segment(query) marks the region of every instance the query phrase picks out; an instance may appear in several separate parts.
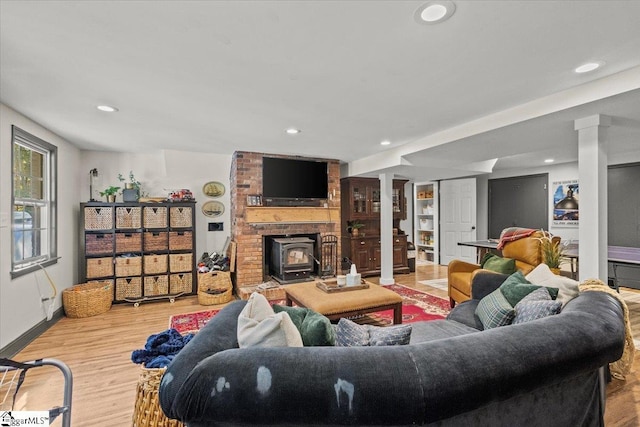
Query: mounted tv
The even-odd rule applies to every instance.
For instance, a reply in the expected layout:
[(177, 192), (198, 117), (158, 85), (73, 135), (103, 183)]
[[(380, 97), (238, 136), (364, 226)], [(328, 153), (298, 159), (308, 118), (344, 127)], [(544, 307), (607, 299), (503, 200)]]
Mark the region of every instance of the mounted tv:
[(328, 198), (328, 162), (285, 158), (263, 157), (263, 201), (266, 206), (321, 206), (323, 201)]

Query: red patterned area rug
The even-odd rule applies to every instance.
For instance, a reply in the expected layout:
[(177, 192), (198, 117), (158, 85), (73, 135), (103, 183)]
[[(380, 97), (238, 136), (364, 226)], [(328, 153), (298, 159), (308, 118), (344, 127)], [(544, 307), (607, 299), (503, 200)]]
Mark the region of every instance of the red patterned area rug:
[[(403, 323), (443, 319), (450, 311), (449, 301), (445, 299), (399, 284), (385, 285), (385, 287), (397, 293), (403, 297)], [(212, 309), (203, 311), (174, 315), (170, 317), (169, 326), (182, 334), (198, 332), (220, 309)], [(387, 310), (363, 315), (353, 319), (356, 323), (382, 326), (392, 325), (393, 321), (393, 310)], [(284, 300), (269, 301), (273, 304), (284, 304)]]

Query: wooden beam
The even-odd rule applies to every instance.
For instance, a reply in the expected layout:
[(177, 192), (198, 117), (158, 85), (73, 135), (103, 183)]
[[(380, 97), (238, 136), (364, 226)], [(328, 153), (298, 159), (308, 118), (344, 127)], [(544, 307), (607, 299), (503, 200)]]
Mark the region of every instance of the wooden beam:
[(340, 222), (340, 212), (338, 208), (308, 207), (246, 207), (245, 214), (246, 221), (251, 224), (272, 223), (336, 223)]

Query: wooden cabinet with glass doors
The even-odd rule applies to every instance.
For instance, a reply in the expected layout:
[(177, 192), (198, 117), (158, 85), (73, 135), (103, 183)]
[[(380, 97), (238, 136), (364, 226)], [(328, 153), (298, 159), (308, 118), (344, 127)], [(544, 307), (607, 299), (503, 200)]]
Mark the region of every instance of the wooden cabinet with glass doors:
[[(350, 259), (356, 266), (359, 272), (364, 275), (373, 275), (380, 274), (381, 261), (380, 256), (380, 228), (381, 200), (380, 181), (376, 178), (343, 178), (341, 182), (341, 190), (342, 240), (342, 256)], [(393, 237), (393, 260), (394, 272), (409, 273), (407, 255), (407, 237), (399, 227), (400, 220), (406, 219), (406, 200), (404, 190), (405, 180), (393, 180), (392, 195), (393, 224), (394, 232), (398, 232)], [(360, 225), (357, 235), (351, 232), (353, 223)]]

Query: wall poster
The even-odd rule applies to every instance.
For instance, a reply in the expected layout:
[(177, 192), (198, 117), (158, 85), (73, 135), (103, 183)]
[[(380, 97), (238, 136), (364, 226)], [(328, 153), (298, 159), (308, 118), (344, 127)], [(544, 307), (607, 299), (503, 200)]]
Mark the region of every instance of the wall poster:
[(579, 189), (578, 180), (565, 180), (552, 183), (553, 195), (553, 205), (554, 205), (552, 225), (562, 227), (578, 227), (579, 221)]

